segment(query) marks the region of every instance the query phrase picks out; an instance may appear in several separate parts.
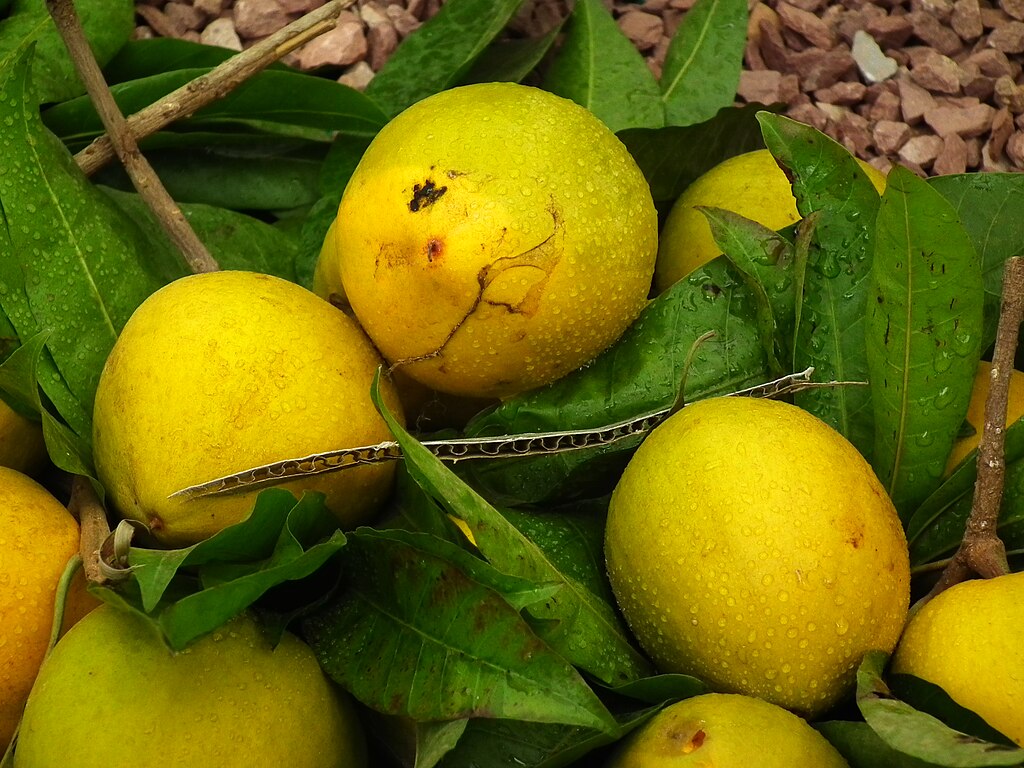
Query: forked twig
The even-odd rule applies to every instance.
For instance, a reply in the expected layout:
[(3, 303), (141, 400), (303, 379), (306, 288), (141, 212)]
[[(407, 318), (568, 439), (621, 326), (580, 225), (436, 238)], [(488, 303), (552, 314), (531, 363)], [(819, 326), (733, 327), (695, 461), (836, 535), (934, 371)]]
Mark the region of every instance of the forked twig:
[(127, 128), (125, 119), (116, 104), (91, 50), (72, 0), (46, 0), (47, 7), (103, 124), (111, 137), (116, 153), (140, 195), (152, 210), (160, 225), (182, 253), (193, 272), (217, 271), (218, 266), (196, 234), (147, 161), (140, 152), (135, 139)]
[[(332, 0), (318, 9), (305, 15), (249, 48), (228, 59), (208, 73), (193, 80), (127, 118), (127, 130), (137, 141), (150, 135), (179, 119), (190, 116), (203, 107), (225, 96), (245, 81), (285, 55), (314, 38), (334, 28), (341, 11), (354, 4), (356, 0)], [(75, 155), (74, 159), (86, 175), (91, 175), (116, 156), (111, 136), (103, 135)]]
[(1009, 573), (1009, 569), (1005, 547), (997, 531), (1005, 478), (1004, 438), (1009, 387), (1021, 323), (1024, 319), (1024, 257), (1012, 257), (1004, 264), (1003, 291), (991, 372), (990, 389), (986, 400), (984, 424), (977, 457), (977, 477), (972, 507), (963, 538), (959, 548), (942, 573), (926, 600), (974, 574), (989, 578)]

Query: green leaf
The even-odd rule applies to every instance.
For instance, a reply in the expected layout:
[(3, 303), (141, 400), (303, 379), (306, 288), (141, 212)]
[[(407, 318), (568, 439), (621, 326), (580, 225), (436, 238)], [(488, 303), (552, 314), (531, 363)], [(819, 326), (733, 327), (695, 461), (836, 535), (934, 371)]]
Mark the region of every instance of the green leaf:
[(867, 723), (884, 742), (895, 750), (928, 763), (953, 768), (983, 768), (989, 766), (1017, 766), (1024, 762), (1024, 749), (986, 741), (952, 729), (933, 716), (919, 711), (894, 697), (881, 676), (889, 656), (878, 650), (866, 655), (857, 672), (857, 703)]
[[(792, 180), (799, 213), (805, 218), (814, 211), (819, 213), (804, 275), (802, 297), (797, 297), (799, 320), (794, 361), (797, 370), (812, 365), (821, 381), (868, 382), (865, 322), (874, 234), (874, 222), (879, 203), (877, 192), (849, 152), (832, 139), (810, 127), (784, 117), (762, 112), (758, 114), (766, 145)], [(870, 391), (867, 387), (843, 386), (810, 390), (796, 395), (795, 402), (827, 423), (849, 439), (863, 455), (870, 458), (874, 434)]]
[(1011, 256), (1024, 254), (1024, 189), (1018, 173), (977, 173), (929, 178), (929, 184), (949, 201), (971, 239), (981, 260), (985, 292), (985, 328), (981, 348), (986, 348), (994, 342), (1002, 291), (1003, 263)]
[[(197, 43), (181, 39), (165, 37), (157, 37), (143, 40), (128, 40), (104, 66), (103, 74), (109, 84), (116, 84), (177, 70), (200, 68), (212, 69), (237, 54), (229, 49)], [(269, 66), (276, 69), (286, 69), (285, 65), (275, 62)]]
[(887, 680), (891, 690), (896, 696), (919, 710), (938, 718), (947, 725), (960, 731), (985, 740), (1010, 746), (1016, 746), (1012, 740), (995, 729), (976, 713), (959, 705), (939, 686), (910, 674), (891, 674)]
[(838, 750), (851, 768), (929, 768), (935, 764), (922, 761), (899, 752), (888, 745), (875, 733), (867, 723), (847, 721), (830, 721), (814, 724), (815, 728)]
[(726, 159), (745, 152), (765, 148), (756, 115), (762, 108), (754, 106), (728, 107), (721, 110), (712, 118), (698, 125), (652, 129), (627, 129), (618, 134), (644, 174), (656, 203), (663, 204), (672, 202), (698, 177)]
[(532, 72), (550, 50), (562, 29), (561, 21), (543, 36), (506, 40), (498, 40), (490, 44), (483, 52), (460, 82), (460, 85), (493, 82), (520, 82)]
[(606, 682), (619, 683), (645, 676), (649, 667), (647, 661), (630, 643), (623, 627), (611, 606), (572, 577), (562, 572), (543, 551), (404, 430), (384, 406), (375, 381), (373, 393), (375, 403), (401, 447), (408, 471), (421, 487), (451, 514), (463, 519), (473, 532), (477, 547), (487, 560), (500, 571), (538, 583), (559, 584), (563, 589), (545, 601), (528, 606), (530, 615), (542, 623), (536, 628), (541, 637), (572, 663)]
[[(697, 338), (712, 330), (717, 335), (699, 347), (686, 378), (686, 400), (733, 392), (771, 378), (759, 336), (755, 305), (740, 277), (724, 259), (716, 259), (650, 302), (636, 321), (613, 346), (588, 366), (545, 388), (508, 399), (492, 411), (473, 420), (465, 430), (470, 437), (594, 428), (670, 407), (676, 399), (686, 361)], [(549, 502), (555, 499), (602, 496), (610, 491), (640, 439), (632, 439), (598, 448), (546, 455), (462, 463), (459, 470), (487, 495), (507, 504)]]
[(41, 420), (44, 439), (50, 459), (59, 468), (72, 474), (95, 478), (90, 441), (91, 435), (79, 436), (65, 424), (53, 416), (41, 399), (38, 383), (42, 361), (46, 355), (45, 346), (50, 332), (42, 332), (28, 339), (0, 365), (0, 390), (10, 398), (37, 414)]
[[(199, 637), (212, 631), (251, 605), (271, 588), (286, 582), (305, 578), (321, 567), (345, 545), (347, 539), (337, 528), (337, 520), (324, 505), (322, 494), (306, 493), (297, 501), (289, 492), (279, 489), (270, 489), (260, 493), (250, 517), (191, 547), (175, 550), (130, 549), (128, 559), (132, 572), (130, 581), (97, 591), (100, 597), (124, 604), (156, 623), (171, 649), (180, 650)], [(200, 587), (194, 588), (194, 579), (198, 579)]]
[(629, 128), (660, 128), (665, 122), (660, 90), (654, 76), (636, 47), (625, 37), (601, 0), (577, 0), (571, 16), (569, 32), (544, 78), (544, 89), (572, 100), (591, 111), (614, 132)]
[(452, 721), (435, 723), (416, 724), (415, 733), (415, 760), (413, 768), (434, 768), (442, 758), (454, 748), (465, 731), (469, 722), (467, 718)]
[(613, 693), (653, 705), (662, 705), (668, 702), (674, 702), (702, 694), (707, 692), (707, 687), (702, 681), (692, 676), (675, 673), (666, 673), (636, 680), (609, 689)]
[(897, 166), (890, 173), (877, 218), (866, 336), (875, 426), (873, 466), (904, 519), (937, 487), (959, 427), (965, 417), (981, 352), (983, 290), (980, 264), (973, 245), (945, 199), (910, 171)]
[[(19, 51), (34, 43), (36, 52), (32, 80), (41, 102), (62, 101), (81, 94), (85, 90), (67, 53), (61, 38), (46, 9), (45, 0), (14, 0), (9, 17), (0, 21), (0, 69), (4, 69), (7, 56), (16, 59), (20, 57)], [(112, 57), (129, 38), (134, 28), (134, 3), (130, 0), (76, 0), (74, 4), (95, 57), (102, 64)]]
[[(277, 276), (295, 282), (295, 260), (298, 248), (296, 240), (275, 227), (252, 217), (230, 210), (202, 204), (186, 203), (179, 206), (195, 232), (222, 269), (253, 271)], [(146, 232), (158, 232), (158, 225), (150, 209), (138, 195), (103, 187), (104, 192), (127, 214), (142, 224)], [(167, 269), (177, 277), (188, 273), (178, 250), (160, 235), (153, 238), (153, 248), (160, 250), (167, 262)]]
[(721, 109), (733, 104), (738, 86), (746, 40), (747, 16), (747, 0), (699, 0), (685, 16), (668, 48), (660, 82), (667, 124), (674, 126), (689, 126), (711, 119)]
[(521, 4), (523, 0), (448, 0), (437, 14), (424, 23), (403, 42), (369, 84), (365, 92), (390, 117), (428, 96), (456, 85), (466, 74), (476, 60), (505, 26)]
[(0, 71), (0, 124), (7, 126), (3, 134), (4, 163), (9, 171), (0, 175), (0, 304), (21, 338), (28, 338), (43, 330), (53, 331), (46, 343), (57, 369), (53, 372), (44, 361), (40, 386), (79, 435), (88, 434), (93, 398), (101, 369), (120, 329), (137, 306), (162, 283), (150, 262), (142, 230), (87, 181), (59, 141), (42, 127), (29, 84), (30, 55), (25, 53)]
[(327, 673), (369, 707), (384, 713), (409, 717), (421, 722), (487, 717), (578, 725), (610, 733), (616, 723), (576, 671), (534, 634), (520, 614), (496, 592), (475, 581), (450, 562), (391, 537), (391, 533), (362, 528), (351, 534), (345, 552), (346, 584), (325, 609), (304, 619), (303, 632)]

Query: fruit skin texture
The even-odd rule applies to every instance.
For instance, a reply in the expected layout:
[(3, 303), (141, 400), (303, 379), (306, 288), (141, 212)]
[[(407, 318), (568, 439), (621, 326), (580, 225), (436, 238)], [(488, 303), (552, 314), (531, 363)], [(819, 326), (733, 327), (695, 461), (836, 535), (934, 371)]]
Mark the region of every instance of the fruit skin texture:
[(32, 474), (46, 462), (47, 454), (40, 424), (25, 417), (15, 411), (5, 402), (0, 399), (0, 467), (8, 467), (24, 473)]
[[(195, 543), (248, 516), (258, 491), (192, 499), (167, 498), (177, 490), (255, 466), (332, 449), (373, 444), (390, 439), (390, 433), (371, 402), (369, 392), (374, 372), (382, 361), (357, 325), (339, 310), (299, 286), (278, 278), (254, 273), (225, 271), (186, 277), (169, 284), (149, 297), (130, 318), (103, 368), (96, 395), (93, 440), (97, 472), (119, 514), (145, 522), (162, 544), (180, 546)], [(291, 481), (281, 486), (297, 494), (306, 489), (325, 492), (329, 506), (346, 528), (366, 520), (389, 493), (394, 467), (382, 464)], [(388, 381), (381, 382), (388, 407), (401, 416), (401, 407)]]
[(848, 764), (826, 739), (799, 717), (777, 706), (755, 698), (740, 695), (711, 693), (693, 697), (667, 707), (627, 739), (609, 764), (608, 768), (753, 768), (792, 768), (796, 766), (812, 766), (816, 768), (848, 768)]
[(97, 768), (127, 764), (139, 768), (280, 768), (354, 768), (365, 765), (363, 735), (345, 698), (323, 675), (310, 649), (288, 632), (273, 649), (252, 619), (242, 616), (176, 654), (168, 650), (155, 630), (137, 615), (104, 604), (76, 625), (59, 643), (44, 664), (27, 705), (15, 757), (14, 768)]
[[(722, 253), (712, 235), (707, 219), (695, 206), (717, 207), (737, 213), (777, 231), (800, 220), (790, 182), (768, 150), (759, 150), (739, 155), (722, 162), (694, 181), (677, 200), (665, 221), (661, 236), (655, 274), (656, 292), (663, 292), (676, 282)], [(857, 158), (858, 163), (880, 194), (885, 190), (886, 178), (881, 172)]]
[(1024, 619), (1024, 572), (999, 577), (962, 582), (940, 593), (912, 615), (893, 657), (891, 672), (915, 675), (941, 687), (959, 704), (977, 713), (991, 725), (1019, 745), (1024, 746), (1024, 660), (1020, 648), (1020, 628)]
[(905, 537), (893, 505), (867, 463), (846, 439), (809, 413), (783, 402), (724, 396), (690, 404), (653, 431), (631, 460), (612, 494), (605, 543), (608, 572), (618, 604), (641, 645), (663, 671), (687, 673), (703, 679), (712, 689), (757, 696), (810, 718), (824, 711), (851, 689), (857, 664), (869, 649), (893, 650), (903, 625), (909, 603), (909, 560)]
[[(991, 363), (983, 361), (979, 364), (967, 413), (966, 420), (975, 428), (975, 434), (961, 439), (955, 442), (947, 463), (945, 474), (949, 475), (964, 458), (979, 445), (984, 423), (984, 409), (991, 382)], [(1011, 425), (1024, 415), (1024, 373), (1015, 370), (1011, 372), (1008, 396), (1006, 426)]]
[(647, 302), (657, 246), (657, 216), (646, 181), (621, 142), (590, 111), (548, 92), (511, 83), (489, 83), (449, 89), (419, 102), (392, 120), (374, 139), (349, 182), (339, 207), (336, 232), (344, 290), (358, 319), (385, 357), (422, 383), (441, 392), (476, 397), (504, 397), (549, 383), (588, 362), (618, 338)]
[(44, 488), (26, 476), (12, 469), (0, 467), (0, 754), (6, 749), (47, 648), (51, 632), (56, 587), (68, 562), (78, 549), (79, 527), (71, 513)]

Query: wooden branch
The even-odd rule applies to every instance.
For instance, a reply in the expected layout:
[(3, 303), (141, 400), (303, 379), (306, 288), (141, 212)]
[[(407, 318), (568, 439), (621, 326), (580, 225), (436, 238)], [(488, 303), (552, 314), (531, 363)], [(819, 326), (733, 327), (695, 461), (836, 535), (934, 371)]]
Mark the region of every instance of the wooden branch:
[(991, 372), (990, 389), (986, 400), (984, 424), (977, 457), (977, 477), (972, 508), (961, 545), (929, 594), (929, 598), (974, 574), (989, 578), (1009, 573), (1005, 547), (997, 532), (1005, 479), (1004, 449), (1006, 416), (1010, 382), (1021, 324), (1024, 319), (1024, 257), (1012, 257), (1004, 264), (1003, 291)]
[(217, 264), (194, 232), (177, 205), (167, 192), (146, 159), (140, 153), (136, 141), (127, 129), (126, 122), (115, 102), (89, 46), (72, 0), (46, 0), (46, 4), (74, 64), (114, 145), (115, 150), (139, 194), (152, 210), (159, 223), (183, 255), (193, 272), (209, 272), (218, 270)]
[[(208, 73), (186, 84), (128, 118), (126, 126), (136, 141), (150, 135), (179, 119), (188, 117), (215, 100), (222, 98), (248, 79), (288, 53), (323, 33), (334, 28), (342, 10), (354, 4), (356, 0), (332, 0), (320, 8), (298, 19), (252, 47), (230, 58)], [(74, 156), (83, 173), (91, 175), (115, 157), (115, 150), (110, 137), (104, 134)]]
[(92, 583), (103, 584), (107, 582), (101, 566), (101, 547), (109, 536), (110, 530), (105, 512), (88, 478), (81, 476), (76, 476), (73, 481), (69, 509), (79, 519), (80, 529), (80, 552), (87, 580)]

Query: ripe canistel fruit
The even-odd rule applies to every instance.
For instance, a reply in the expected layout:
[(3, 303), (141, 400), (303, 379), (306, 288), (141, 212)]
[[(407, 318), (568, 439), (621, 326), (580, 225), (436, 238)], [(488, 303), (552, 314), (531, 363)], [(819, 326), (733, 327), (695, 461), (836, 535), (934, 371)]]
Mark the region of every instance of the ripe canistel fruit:
[(909, 559), (905, 535), (892, 503), (864, 458), (835, 430), (805, 411), (783, 402), (724, 396), (690, 404), (654, 430), (632, 458), (612, 495), (605, 539), (608, 572), (617, 601), (638, 640), (663, 671), (692, 674), (706, 681), (713, 690), (757, 696), (810, 718), (821, 713), (850, 691), (858, 663), (869, 650), (892, 651), (904, 623), (909, 603)]
[[(465, 397), (504, 397), (547, 384), (585, 364), (616, 340), (643, 308), (649, 292), (657, 246), (657, 216), (646, 180), (623, 145), (593, 114), (574, 103), (541, 90), (510, 83), (489, 83), (450, 89), (423, 100), (396, 117), (373, 140), (344, 191), (334, 229), (335, 249), (323, 257), (337, 261), (344, 292), (361, 324), (390, 364), (433, 389)], [(332, 283), (324, 271), (320, 270), (322, 285)]]

